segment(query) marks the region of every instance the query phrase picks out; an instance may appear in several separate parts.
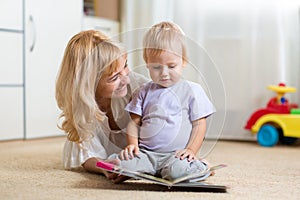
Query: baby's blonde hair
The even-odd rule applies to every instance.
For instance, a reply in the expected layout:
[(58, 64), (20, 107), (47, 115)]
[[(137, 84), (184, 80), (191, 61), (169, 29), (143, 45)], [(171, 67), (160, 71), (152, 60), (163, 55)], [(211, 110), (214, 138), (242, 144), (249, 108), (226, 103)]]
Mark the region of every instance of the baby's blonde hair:
[(187, 52), (186, 48), (185, 35), (181, 28), (176, 24), (172, 22), (160, 22), (160, 23), (153, 25), (146, 33), (143, 39), (143, 58), (147, 64), (149, 56), (153, 56), (160, 55), (162, 51), (168, 51), (182, 57), (184, 64), (187, 60)]
[(95, 99), (95, 92), (100, 78), (104, 73), (109, 75), (116, 71), (118, 64), (118, 58), (126, 55), (124, 50), (119, 43), (113, 41), (99, 31), (91, 30), (87, 31), (83, 31), (72, 37), (67, 45), (56, 82), (56, 98), (58, 106), (62, 111), (62, 113), (59, 117), (63, 119), (60, 128), (68, 134), (68, 139), (71, 141), (80, 142), (95, 135), (96, 128), (99, 120), (102, 121), (104, 118), (104, 114), (99, 108)]

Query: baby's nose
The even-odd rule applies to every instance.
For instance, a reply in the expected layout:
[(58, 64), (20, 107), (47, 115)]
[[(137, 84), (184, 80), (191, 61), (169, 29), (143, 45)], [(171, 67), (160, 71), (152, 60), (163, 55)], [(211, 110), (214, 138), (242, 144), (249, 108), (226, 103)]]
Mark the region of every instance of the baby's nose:
[(167, 66), (163, 66), (162, 71), (162, 75), (168, 75), (169, 73), (169, 68)]

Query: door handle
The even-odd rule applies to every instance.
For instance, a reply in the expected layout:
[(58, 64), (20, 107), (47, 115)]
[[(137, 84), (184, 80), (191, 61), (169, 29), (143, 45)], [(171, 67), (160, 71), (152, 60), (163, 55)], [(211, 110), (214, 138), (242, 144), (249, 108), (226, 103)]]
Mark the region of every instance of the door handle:
[(32, 44), (30, 46), (30, 52), (34, 52), (33, 51), (35, 47), (36, 41), (36, 31), (35, 22), (32, 15), (30, 15), (29, 18), (30, 24), (32, 24)]

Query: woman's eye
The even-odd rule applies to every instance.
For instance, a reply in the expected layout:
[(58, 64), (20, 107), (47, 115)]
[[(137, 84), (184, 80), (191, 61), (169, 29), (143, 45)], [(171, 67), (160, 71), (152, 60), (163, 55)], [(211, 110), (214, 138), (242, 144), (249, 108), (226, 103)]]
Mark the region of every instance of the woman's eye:
[(108, 80), (109, 82), (113, 82), (117, 80), (119, 76), (115, 76), (113, 77)]
[(161, 68), (161, 66), (155, 66), (152, 68), (157, 70)]
[(176, 67), (176, 65), (173, 65), (168, 67), (171, 69), (172, 69)]

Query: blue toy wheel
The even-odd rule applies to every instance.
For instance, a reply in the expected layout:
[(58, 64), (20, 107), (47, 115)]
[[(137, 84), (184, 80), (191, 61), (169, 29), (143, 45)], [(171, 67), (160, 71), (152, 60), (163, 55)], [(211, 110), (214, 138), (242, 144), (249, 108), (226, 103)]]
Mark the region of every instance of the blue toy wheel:
[(257, 134), (257, 139), (258, 143), (262, 146), (268, 147), (272, 147), (272, 146), (276, 145), (279, 139), (279, 134), (277, 130), (274, 126), (270, 125), (267, 124), (262, 126)]

